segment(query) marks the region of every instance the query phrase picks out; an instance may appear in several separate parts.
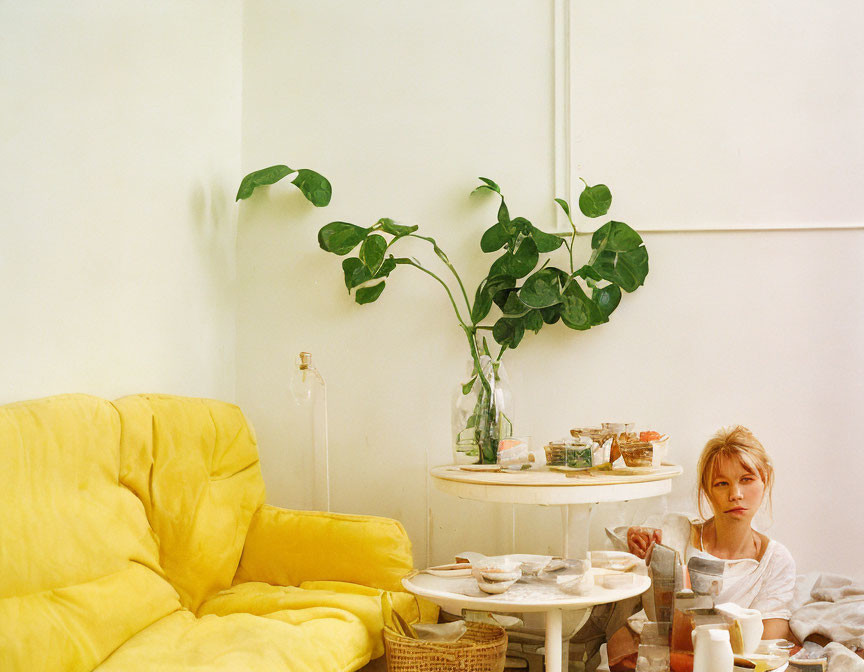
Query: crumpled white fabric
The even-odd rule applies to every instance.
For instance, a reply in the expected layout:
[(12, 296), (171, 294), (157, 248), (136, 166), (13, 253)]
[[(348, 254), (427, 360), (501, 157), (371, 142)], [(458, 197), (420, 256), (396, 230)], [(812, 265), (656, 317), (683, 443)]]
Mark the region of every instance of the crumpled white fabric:
[(864, 672), (864, 660), (846, 647), (836, 642), (831, 642), (824, 648), (828, 658), (828, 672)]
[[(864, 584), (847, 577), (826, 573), (818, 576), (811, 589), (809, 599), (793, 610), (790, 626), (794, 634), (801, 641), (813, 634), (819, 634), (844, 645), (864, 648)], [(806, 577), (799, 577), (799, 581), (806, 581)]]

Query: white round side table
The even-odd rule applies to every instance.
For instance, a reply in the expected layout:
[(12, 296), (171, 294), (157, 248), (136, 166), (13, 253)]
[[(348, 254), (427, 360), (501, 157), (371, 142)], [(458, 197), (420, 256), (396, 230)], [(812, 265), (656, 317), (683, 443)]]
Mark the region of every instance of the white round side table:
[(402, 579), (402, 583), (407, 591), (428, 599), (452, 613), (459, 613), (466, 610), (512, 613), (545, 612), (545, 655), (547, 672), (561, 672), (563, 656), (562, 625), (564, 612), (582, 612), (587, 616), (594, 605), (609, 603), (639, 595), (650, 588), (650, 580), (647, 576), (634, 574), (633, 585), (626, 588), (609, 589), (595, 585), (584, 597), (564, 594), (554, 585), (523, 585), (518, 583), (504, 593), (497, 595), (487, 595), (481, 592), (473, 578), (440, 577), (420, 572)]
[(664, 495), (671, 491), (671, 480), (683, 473), (680, 465), (666, 464), (653, 470), (630, 470), (605, 472), (591, 470), (566, 472), (539, 470), (517, 472), (472, 470), (456, 465), (434, 467), (430, 473), (435, 487), (442, 492), (466, 499), (513, 504), (531, 504), (562, 507), (563, 557), (586, 558), (592, 504), (626, 501)]

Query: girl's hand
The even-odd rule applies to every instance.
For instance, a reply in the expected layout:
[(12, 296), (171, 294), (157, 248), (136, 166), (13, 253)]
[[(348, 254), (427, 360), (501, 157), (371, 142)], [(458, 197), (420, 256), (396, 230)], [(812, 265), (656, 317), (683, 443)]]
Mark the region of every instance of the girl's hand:
[(653, 548), (654, 543), (662, 543), (662, 531), (654, 528), (638, 527), (630, 527), (627, 532), (627, 538), (628, 548), (630, 552), (640, 558), (650, 562), (650, 553)]

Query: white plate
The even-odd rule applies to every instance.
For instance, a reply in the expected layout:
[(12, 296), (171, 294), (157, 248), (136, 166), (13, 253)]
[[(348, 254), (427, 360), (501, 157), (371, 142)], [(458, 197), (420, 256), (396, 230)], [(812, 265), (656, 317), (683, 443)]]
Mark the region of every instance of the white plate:
[(499, 471), (501, 468), (496, 464), (474, 464), (472, 465), (459, 465), (459, 469), (467, 471), (482, 472), (492, 472)]
[(453, 563), (455, 564), (442, 565), (428, 568), (424, 570), (425, 572), (435, 576), (446, 577), (458, 577), (471, 576), (472, 568), (471, 563)]

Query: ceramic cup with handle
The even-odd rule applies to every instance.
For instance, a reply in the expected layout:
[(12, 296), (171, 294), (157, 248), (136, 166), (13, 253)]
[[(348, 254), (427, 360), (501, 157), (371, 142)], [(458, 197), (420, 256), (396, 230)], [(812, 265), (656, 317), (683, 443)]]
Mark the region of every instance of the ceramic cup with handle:
[(736, 654), (744, 654), (755, 653), (760, 643), (763, 632), (762, 614), (758, 610), (743, 608), (734, 603), (723, 603), (715, 606), (715, 610), (726, 618), (730, 623), (733, 629), (737, 629), (740, 634), (740, 652), (736, 637), (732, 636), (733, 650)]

